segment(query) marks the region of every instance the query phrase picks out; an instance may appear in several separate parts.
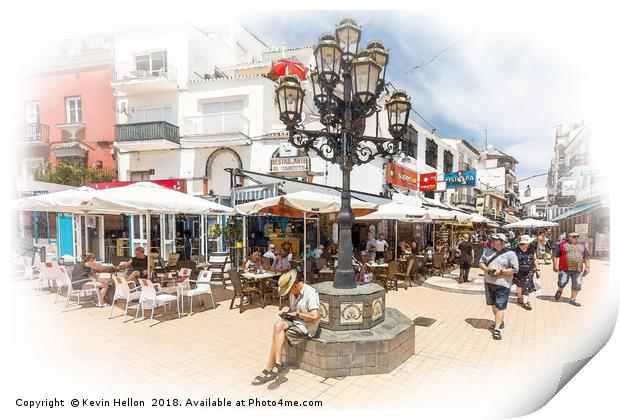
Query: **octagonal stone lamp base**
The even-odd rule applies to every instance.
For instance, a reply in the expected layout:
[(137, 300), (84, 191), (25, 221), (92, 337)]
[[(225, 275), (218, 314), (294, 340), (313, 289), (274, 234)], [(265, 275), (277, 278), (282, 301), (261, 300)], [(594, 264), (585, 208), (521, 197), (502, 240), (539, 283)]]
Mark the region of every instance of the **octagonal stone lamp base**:
[(412, 321), (396, 309), (385, 308), (385, 289), (374, 283), (360, 285), (354, 289), (334, 289), (332, 281), (311, 285), (319, 292), (320, 304), (321, 327), (317, 336), (294, 348), (285, 344), (283, 358), (286, 363), (323, 377), (337, 377), (390, 372), (414, 354), (415, 348), (415, 327)]

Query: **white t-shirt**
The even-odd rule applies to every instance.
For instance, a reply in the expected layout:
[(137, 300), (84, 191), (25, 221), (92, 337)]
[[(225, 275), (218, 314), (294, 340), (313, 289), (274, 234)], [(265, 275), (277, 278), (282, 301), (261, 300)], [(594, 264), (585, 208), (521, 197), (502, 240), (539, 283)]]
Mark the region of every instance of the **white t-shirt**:
[(388, 243), (384, 240), (379, 240), (379, 239), (375, 241), (376, 252), (384, 252), (386, 247), (388, 247)]
[(316, 248), (314, 251), (314, 257), (317, 258), (321, 258), (322, 252), (323, 254), (323, 249), (321, 248)]
[[(315, 289), (305, 283), (302, 287), (298, 296), (291, 294), (289, 296), (289, 306), (291, 311), (297, 311), (306, 313), (319, 308), (319, 294)], [(316, 333), (320, 322), (319, 318), (313, 322), (298, 320), (293, 321), (294, 325), (298, 327), (301, 331), (306, 333), (309, 337), (313, 337)]]

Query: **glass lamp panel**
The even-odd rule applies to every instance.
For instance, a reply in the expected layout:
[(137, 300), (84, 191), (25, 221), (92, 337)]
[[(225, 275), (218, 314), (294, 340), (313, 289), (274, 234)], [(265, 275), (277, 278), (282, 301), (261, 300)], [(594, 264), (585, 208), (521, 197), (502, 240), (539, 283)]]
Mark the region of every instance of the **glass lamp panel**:
[(377, 88), (379, 77), (380, 72), (380, 68), (376, 66), (369, 65), (368, 68), (368, 92), (375, 94)]

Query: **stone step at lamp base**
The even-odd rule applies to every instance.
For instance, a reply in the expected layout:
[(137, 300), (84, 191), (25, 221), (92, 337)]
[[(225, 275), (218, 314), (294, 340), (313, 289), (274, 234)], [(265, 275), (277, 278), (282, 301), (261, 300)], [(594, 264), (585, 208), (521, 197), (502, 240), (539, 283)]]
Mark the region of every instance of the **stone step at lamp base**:
[(284, 362), (325, 378), (370, 374), (388, 373), (412, 356), (415, 351), (415, 327), (412, 321), (396, 309), (385, 307), (385, 289), (374, 283), (360, 285), (352, 289), (335, 289), (332, 282), (324, 282), (312, 286), (318, 291), (320, 298), (320, 333), (315, 337), (298, 346), (292, 347), (285, 344), (283, 358)]

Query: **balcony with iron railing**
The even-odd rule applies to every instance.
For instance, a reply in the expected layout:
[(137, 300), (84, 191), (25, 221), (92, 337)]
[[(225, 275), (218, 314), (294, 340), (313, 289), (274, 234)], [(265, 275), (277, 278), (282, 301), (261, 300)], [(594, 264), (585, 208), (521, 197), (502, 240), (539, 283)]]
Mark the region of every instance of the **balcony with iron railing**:
[(128, 95), (177, 90), (177, 68), (167, 63), (157, 68), (139, 68), (135, 62), (124, 62), (115, 64), (114, 77), (111, 86)]
[(249, 138), (250, 134), (250, 120), (239, 112), (231, 112), (227, 113), (209, 114), (185, 117), (183, 121), (183, 135), (186, 140), (197, 139), (204, 140), (205, 137), (219, 137), (223, 136), (230, 139), (237, 137)]
[(22, 141), (28, 143), (49, 143), (49, 127), (47, 124), (37, 123), (26, 123), (23, 127)]
[(471, 195), (453, 195), (451, 198), (451, 204), (457, 206), (466, 206), (475, 207), (476, 205), (476, 197)]
[(569, 170), (575, 167), (588, 165), (588, 161), (587, 156), (586, 154), (578, 154), (570, 158), (569, 162), (568, 167)]
[(180, 136), (178, 127), (165, 121), (157, 121), (153, 122), (147, 122), (115, 125), (115, 140), (120, 148), (132, 151), (175, 148), (179, 147), (180, 141)]

